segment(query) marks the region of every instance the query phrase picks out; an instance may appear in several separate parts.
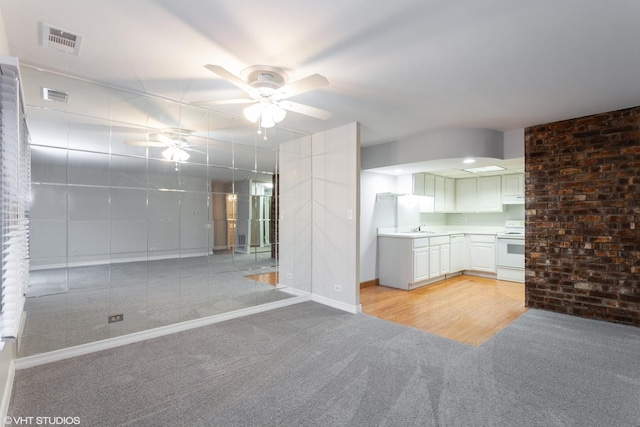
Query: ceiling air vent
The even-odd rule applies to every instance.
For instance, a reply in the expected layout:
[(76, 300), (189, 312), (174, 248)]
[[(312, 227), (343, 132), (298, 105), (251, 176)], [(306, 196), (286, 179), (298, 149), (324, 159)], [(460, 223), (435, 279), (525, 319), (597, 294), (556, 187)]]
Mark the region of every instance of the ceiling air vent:
[(44, 87), (42, 89), (42, 96), (44, 100), (64, 103), (68, 103), (69, 93), (64, 91), (56, 90)]
[(81, 35), (71, 33), (69, 31), (54, 27), (49, 24), (44, 23), (40, 23), (40, 40), (42, 45), (46, 47), (50, 47), (63, 52), (75, 55), (78, 55), (82, 39)]

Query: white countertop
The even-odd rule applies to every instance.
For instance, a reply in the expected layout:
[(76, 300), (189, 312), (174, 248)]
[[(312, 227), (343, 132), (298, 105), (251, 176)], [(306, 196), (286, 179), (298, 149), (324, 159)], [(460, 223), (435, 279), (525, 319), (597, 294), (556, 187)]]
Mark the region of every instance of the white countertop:
[(393, 227), (381, 228), (378, 229), (378, 236), (405, 238), (412, 238), (433, 237), (445, 235), (462, 234), (481, 234), (494, 235), (505, 231), (505, 227), (481, 226), (456, 226), (455, 228), (452, 226), (440, 226), (432, 227), (426, 226), (424, 231), (417, 232), (410, 229), (401, 229)]
[(431, 232), (424, 231), (420, 232), (378, 232), (378, 236), (390, 237), (407, 238), (412, 238), (433, 237), (446, 235), (457, 234), (462, 234), (457, 232), (444, 232), (446, 231), (439, 232), (435, 231)]

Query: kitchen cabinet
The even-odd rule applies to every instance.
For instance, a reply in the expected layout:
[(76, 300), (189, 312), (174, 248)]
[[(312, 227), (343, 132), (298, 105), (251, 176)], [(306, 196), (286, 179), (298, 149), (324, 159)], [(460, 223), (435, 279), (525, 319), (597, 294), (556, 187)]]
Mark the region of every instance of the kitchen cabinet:
[(502, 211), (501, 181), (501, 176), (497, 176), (490, 176), (475, 178), (463, 178), (457, 179), (455, 184), (456, 188), (456, 212), (498, 212)]
[(435, 176), (431, 174), (423, 173), (417, 173), (413, 175), (413, 195), (427, 196), (434, 197), (435, 193)]
[(448, 235), (446, 236), (430, 237), (429, 248), (429, 259), (430, 271), (429, 278), (435, 278), (449, 273), (450, 265), (450, 239)]
[(413, 283), (428, 279), (430, 277), (429, 270), (429, 263), (430, 259), (429, 250), (429, 245), (419, 247), (413, 249)]
[(456, 192), (456, 183), (454, 178), (445, 178), (445, 212), (456, 212), (456, 202), (455, 198)]
[(486, 273), (496, 273), (496, 242), (495, 235), (474, 235), (472, 234), (467, 236), (469, 252), (469, 264), (467, 269), (469, 270)]
[(501, 176), (489, 176), (477, 178), (477, 188), (478, 212), (497, 212), (502, 211), (502, 196), (501, 192), (502, 186)]
[(502, 204), (524, 204), (524, 174), (510, 174), (502, 176)]
[(378, 236), (378, 277), (380, 285), (408, 290), (439, 281), (445, 275), (449, 273), (450, 269), (451, 248), (449, 234), (430, 237), (418, 237), (412, 238), (404, 237)]
[(423, 233), (393, 233), (378, 235), (378, 279), (380, 285), (402, 289), (409, 290), (443, 280), (446, 276), (458, 274), (464, 271), (469, 274), (490, 277), (494, 277), (497, 270), (496, 261), (496, 234), (447, 234), (424, 237)]
[(461, 178), (456, 180), (456, 212), (477, 212), (477, 182), (476, 178)]
[(516, 196), (524, 194), (524, 174), (511, 174), (509, 175), (502, 175), (502, 194), (505, 196)]
[(434, 212), (455, 212), (455, 179), (439, 176), (435, 176), (434, 189)]
[(378, 236), (378, 276), (380, 285), (408, 290), (423, 285), (429, 278), (429, 238), (411, 238), (384, 236)]

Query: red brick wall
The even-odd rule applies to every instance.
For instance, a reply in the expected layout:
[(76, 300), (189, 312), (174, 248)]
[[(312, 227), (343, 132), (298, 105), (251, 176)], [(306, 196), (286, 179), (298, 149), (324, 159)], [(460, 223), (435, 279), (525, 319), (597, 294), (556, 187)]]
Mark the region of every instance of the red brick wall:
[(640, 107), (531, 127), (525, 130), (526, 182), (526, 306), (575, 315), (640, 326), (640, 200)]

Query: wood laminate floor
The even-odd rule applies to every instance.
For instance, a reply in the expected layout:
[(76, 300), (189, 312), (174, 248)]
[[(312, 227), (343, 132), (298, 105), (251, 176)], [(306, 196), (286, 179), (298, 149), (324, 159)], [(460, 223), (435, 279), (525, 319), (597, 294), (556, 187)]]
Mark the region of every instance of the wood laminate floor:
[(252, 275), (244, 276), (250, 280), (254, 280), (269, 284), (274, 286), (278, 284), (279, 279), (278, 272), (269, 272), (265, 273), (261, 273)]
[(393, 322), (418, 329), (474, 346), (479, 346), (528, 310), (524, 305), (524, 284), (512, 282), (463, 275), (447, 279), (441, 282), (408, 291), (381, 286), (368, 286), (360, 289), (360, 302), (364, 313)]

